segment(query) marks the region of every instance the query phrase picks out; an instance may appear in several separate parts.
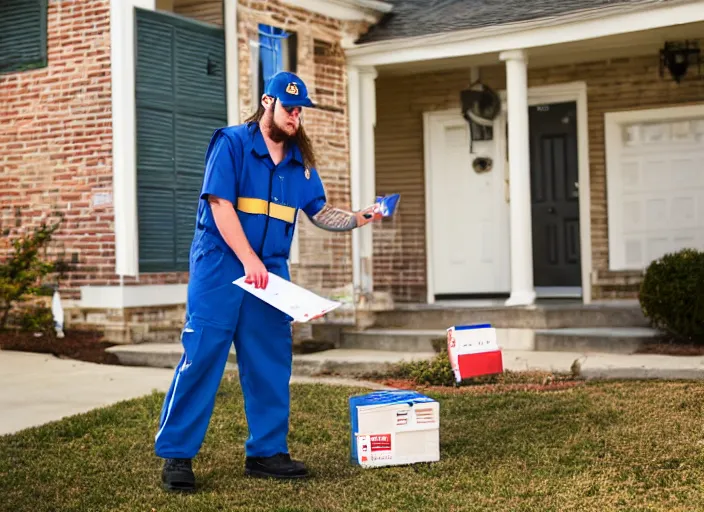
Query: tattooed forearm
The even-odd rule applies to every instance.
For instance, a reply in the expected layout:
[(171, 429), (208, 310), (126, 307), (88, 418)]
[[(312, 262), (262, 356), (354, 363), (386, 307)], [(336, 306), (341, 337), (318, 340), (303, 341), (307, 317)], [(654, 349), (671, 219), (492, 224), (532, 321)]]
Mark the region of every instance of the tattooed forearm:
[(354, 213), (338, 209), (327, 204), (315, 215), (311, 219), (313, 224), (322, 229), (330, 231), (350, 231), (357, 227), (357, 220)]

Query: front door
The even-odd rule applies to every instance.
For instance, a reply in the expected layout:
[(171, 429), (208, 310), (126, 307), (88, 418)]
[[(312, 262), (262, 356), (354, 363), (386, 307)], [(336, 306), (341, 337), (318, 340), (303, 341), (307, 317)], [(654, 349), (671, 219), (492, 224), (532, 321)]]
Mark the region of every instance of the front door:
[(575, 102), (534, 106), (529, 108), (530, 136), (531, 182), (534, 283), (537, 288), (581, 287), (579, 196), (578, 169), (577, 106)]
[[(504, 195), (503, 168), (498, 164), (494, 141), (475, 141), (473, 146), (474, 154), (470, 154), (469, 126), (457, 111), (432, 113), (427, 116), (427, 132), (426, 147), (428, 167), (426, 174), (427, 207), (429, 212), (429, 223), (426, 227), (429, 245), (430, 300), (463, 296), (502, 295), (510, 291), (510, 279), (508, 257), (508, 224), (507, 205)], [(493, 168), (486, 172), (477, 172), (471, 165), (477, 156), (493, 157)]]

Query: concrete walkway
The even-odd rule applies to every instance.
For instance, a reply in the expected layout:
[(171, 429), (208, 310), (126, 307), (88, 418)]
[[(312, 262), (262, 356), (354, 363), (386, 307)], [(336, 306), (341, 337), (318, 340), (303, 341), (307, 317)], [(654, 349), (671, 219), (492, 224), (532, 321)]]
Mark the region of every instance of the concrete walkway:
[(8, 351), (0, 351), (0, 435), (39, 425), (68, 416), (89, 411), (95, 408), (149, 394), (152, 390), (167, 391), (174, 371), (165, 369), (102, 365), (56, 358), (50, 355)]
[[(102, 407), (149, 394), (154, 390), (164, 392), (168, 391), (173, 375), (173, 369), (142, 367), (102, 365), (66, 359), (60, 359), (50, 355), (0, 350), (0, 436)], [(338, 378), (317, 378), (302, 376), (291, 379), (296, 383), (322, 383), (335, 385), (382, 389), (378, 384)]]
[(675, 356), (648, 354), (632, 354), (628, 355), (591, 352), (550, 352), (528, 351), (504, 351), (504, 365), (506, 369), (516, 371), (534, 370), (549, 371), (559, 373), (572, 373), (573, 367), (582, 378), (589, 379), (679, 379), (685, 380), (704, 379), (704, 356)]

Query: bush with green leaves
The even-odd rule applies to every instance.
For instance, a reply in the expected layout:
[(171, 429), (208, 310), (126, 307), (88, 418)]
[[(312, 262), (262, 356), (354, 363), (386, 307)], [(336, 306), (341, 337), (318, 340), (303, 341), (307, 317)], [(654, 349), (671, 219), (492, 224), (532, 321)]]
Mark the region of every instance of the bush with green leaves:
[(704, 344), (704, 252), (691, 249), (684, 249), (677, 252), (668, 254), (650, 263), (646, 270), (645, 275), (640, 287), (639, 299), (642, 310), (653, 326), (660, 329), (681, 340)]
[(54, 233), (59, 227), (61, 220), (55, 223), (50, 225), (43, 223), (26, 235), (17, 238), (11, 242), (12, 250), (6, 260), (0, 263), (0, 329), (5, 329), (10, 312), (16, 305), (32, 296), (40, 295), (42, 288), (42, 278), (56, 271), (57, 267), (55, 263), (47, 261), (44, 251), (51, 240)]
[(53, 334), (54, 324), (54, 317), (51, 309), (45, 306), (38, 305), (34, 305), (23, 310), (19, 320), (19, 324), (22, 330), (35, 333)]
[(419, 385), (448, 386), (453, 386), (455, 382), (454, 375), (447, 350), (439, 352), (432, 360), (423, 360), (400, 363), (392, 373), (393, 378), (408, 379)]

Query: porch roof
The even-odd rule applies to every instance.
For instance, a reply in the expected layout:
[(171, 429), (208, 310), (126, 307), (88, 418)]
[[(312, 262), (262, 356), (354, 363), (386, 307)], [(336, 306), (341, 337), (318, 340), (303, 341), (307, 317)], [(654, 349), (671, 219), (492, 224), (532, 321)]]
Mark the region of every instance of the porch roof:
[[(572, 64), (583, 57), (597, 58), (596, 52), (605, 52), (609, 58), (631, 55), (633, 51), (657, 52), (664, 42), (673, 38), (701, 38), (701, 23), (704, 23), (704, 0), (592, 0), (601, 4), (600, 8), (575, 10), (557, 15), (528, 20), (450, 30), (446, 32), (395, 38), (345, 46), (348, 65), (361, 68), (376, 68), (378, 72), (405, 73), (420, 71), (417, 67), (440, 68), (463, 66), (484, 66), (498, 64), (501, 52), (522, 49), (528, 51), (532, 65), (538, 64), (543, 54), (548, 56), (551, 64), (558, 64), (557, 60), (569, 57)], [(432, 11), (457, 5), (459, 0), (395, 0), (397, 7), (407, 2), (417, 4), (428, 1)], [(530, 0), (532, 4), (562, 1), (571, 6), (588, 0)], [(519, 0), (493, 0), (506, 8)], [(463, 0), (467, 2), (488, 2), (488, 0)], [(389, 25), (391, 18), (379, 26)], [(445, 19), (451, 19), (454, 15), (446, 14)]]
[(656, 4), (671, 3), (677, 0), (446, 0), (386, 0), (394, 5), (392, 11), (357, 40), (357, 44), (363, 44), (389, 40), (449, 32), (553, 17), (584, 10), (596, 10), (611, 7), (641, 6), (645, 4)]

